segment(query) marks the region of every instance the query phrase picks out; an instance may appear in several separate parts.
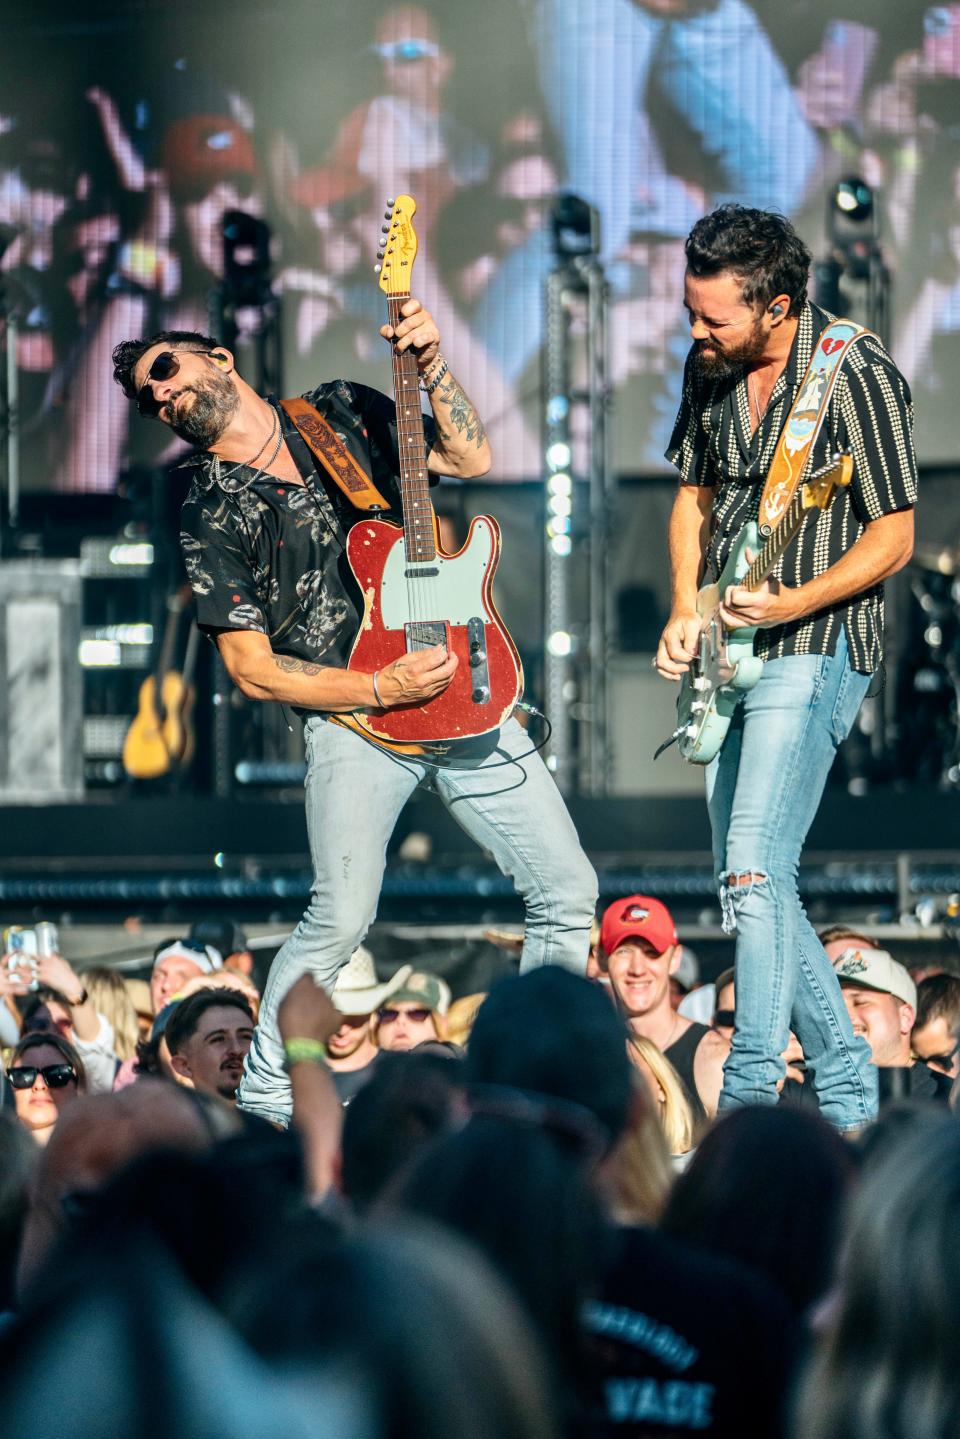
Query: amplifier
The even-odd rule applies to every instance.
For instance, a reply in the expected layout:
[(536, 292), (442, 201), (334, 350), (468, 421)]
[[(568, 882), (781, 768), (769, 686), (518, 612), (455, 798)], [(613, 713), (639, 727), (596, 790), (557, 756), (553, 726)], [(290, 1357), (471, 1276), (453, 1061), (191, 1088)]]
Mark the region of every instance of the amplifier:
[(79, 563), (72, 561), (24, 560), (6, 560), (0, 569), (0, 803), (48, 803), (80, 797), (83, 787), (82, 752), (82, 687), (79, 654), (81, 627), (81, 580)]

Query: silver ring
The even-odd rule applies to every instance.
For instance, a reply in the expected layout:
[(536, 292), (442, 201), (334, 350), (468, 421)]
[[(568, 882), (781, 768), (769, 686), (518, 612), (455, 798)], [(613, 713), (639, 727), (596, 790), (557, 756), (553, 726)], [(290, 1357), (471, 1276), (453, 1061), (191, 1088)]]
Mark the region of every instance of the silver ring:
[(655, 655), (651, 660), (651, 668), (655, 670), (657, 669), (657, 659)]

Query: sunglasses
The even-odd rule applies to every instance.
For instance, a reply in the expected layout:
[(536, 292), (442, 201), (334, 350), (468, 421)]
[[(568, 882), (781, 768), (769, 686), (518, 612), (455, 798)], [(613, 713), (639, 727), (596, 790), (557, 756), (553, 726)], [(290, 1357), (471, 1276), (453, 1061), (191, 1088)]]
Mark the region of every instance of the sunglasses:
[(425, 1022), (431, 1015), (432, 1011), (428, 1008), (418, 1008), (402, 1011), (395, 1008), (381, 1008), (378, 1012), (378, 1018), (381, 1023), (393, 1023), (401, 1016), (415, 1023)]
[[(157, 401), (150, 387), (153, 382), (163, 382), (174, 378), (179, 372), (181, 367), (180, 356), (172, 351), (163, 351), (155, 357), (144, 382), (138, 391), (136, 397), (138, 411), (142, 417), (155, 417), (163, 407)], [(190, 350), (184, 353), (209, 355), (214, 352)]]
[(77, 1081), (77, 1073), (69, 1063), (57, 1063), (40, 1068), (28, 1065), (11, 1067), (7, 1072), (9, 1081), (13, 1088), (19, 1090), (31, 1089), (34, 1085), (38, 1075), (42, 1076), (47, 1089), (58, 1089)]

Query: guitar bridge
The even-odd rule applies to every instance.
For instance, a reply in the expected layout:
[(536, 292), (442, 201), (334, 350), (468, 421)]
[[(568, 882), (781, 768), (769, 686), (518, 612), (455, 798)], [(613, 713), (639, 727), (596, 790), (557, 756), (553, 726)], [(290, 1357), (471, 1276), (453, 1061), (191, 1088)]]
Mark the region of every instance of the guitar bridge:
[(407, 653), (415, 653), (439, 645), (447, 647), (447, 627), (445, 621), (407, 621), (404, 626)]

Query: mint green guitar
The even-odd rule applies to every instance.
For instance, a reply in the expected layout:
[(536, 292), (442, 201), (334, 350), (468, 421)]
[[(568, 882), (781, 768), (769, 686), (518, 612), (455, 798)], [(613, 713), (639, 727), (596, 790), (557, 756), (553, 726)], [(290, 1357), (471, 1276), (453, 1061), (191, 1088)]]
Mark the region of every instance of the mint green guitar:
[(764, 583), (801, 527), (808, 511), (828, 508), (838, 487), (849, 485), (853, 466), (849, 454), (834, 455), (829, 463), (798, 488), (780, 521), (762, 544), (758, 525), (751, 521), (744, 528), (717, 582), (700, 588), (696, 608), (703, 621), (697, 656), (681, 680), (676, 737), (682, 757), (693, 764), (707, 765), (722, 748), (732, 717), (744, 693), (758, 682), (764, 662), (753, 653), (756, 627), (744, 626), (728, 631), (719, 614), (721, 601), (729, 585), (736, 584), (755, 592)]

